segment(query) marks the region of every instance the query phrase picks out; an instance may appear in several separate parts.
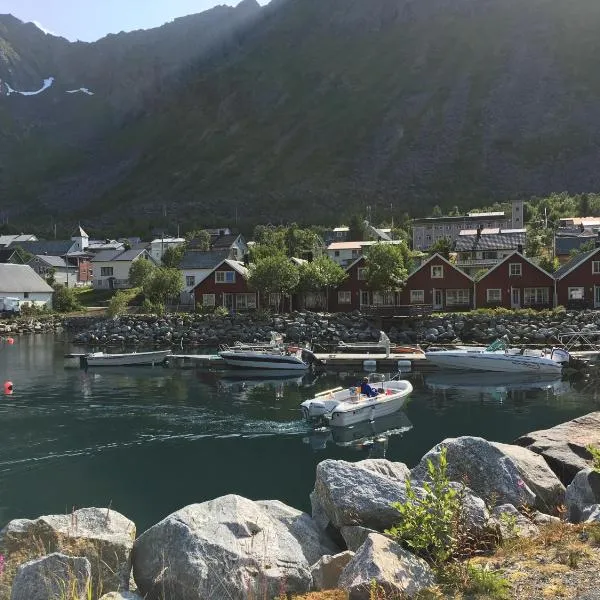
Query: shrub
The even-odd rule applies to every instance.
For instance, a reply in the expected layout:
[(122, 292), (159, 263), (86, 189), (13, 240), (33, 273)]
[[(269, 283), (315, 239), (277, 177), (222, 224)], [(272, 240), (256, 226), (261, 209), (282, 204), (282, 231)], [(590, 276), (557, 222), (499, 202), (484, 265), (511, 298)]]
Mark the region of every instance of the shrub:
[(70, 312), (82, 309), (76, 293), (74, 289), (63, 286), (56, 286), (53, 299), (53, 308), (59, 312)]
[(595, 471), (600, 472), (600, 448), (589, 444), (586, 448), (588, 452), (592, 455), (592, 467)]
[(130, 302), (137, 292), (136, 290), (118, 290), (109, 302), (107, 311), (109, 316), (114, 317), (125, 313)]

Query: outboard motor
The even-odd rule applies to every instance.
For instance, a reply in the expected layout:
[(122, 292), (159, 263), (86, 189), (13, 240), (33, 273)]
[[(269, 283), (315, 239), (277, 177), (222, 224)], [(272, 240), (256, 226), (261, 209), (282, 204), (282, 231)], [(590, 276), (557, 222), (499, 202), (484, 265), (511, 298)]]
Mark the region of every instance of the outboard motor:
[(553, 348), (551, 352), (551, 360), (559, 363), (563, 365), (567, 365), (570, 361), (570, 354), (565, 350), (561, 348)]
[(333, 410), (338, 403), (336, 400), (322, 399), (313, 399), (304, 401), (301, 405), (302, 413), (305, 420), (311, 423), (319, 423), (327, 420), (325, 416), (333, 411)]
[(324, 366), (321, 360), (318, 359), (312, 350), (306, 348), (302, 348), (301, 355), (301, 359), (306, 363), (312, 367), (318, 367), (316, 366), (322, 367)]

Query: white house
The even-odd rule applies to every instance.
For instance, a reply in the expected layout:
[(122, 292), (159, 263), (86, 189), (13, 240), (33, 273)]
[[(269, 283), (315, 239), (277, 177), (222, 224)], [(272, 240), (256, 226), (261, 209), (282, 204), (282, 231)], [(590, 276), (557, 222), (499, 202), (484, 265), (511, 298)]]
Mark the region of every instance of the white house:
[(53, 288), (49, 285), (28, 265), (21, 265), (6, 263), (0, 263), (0, 297), (10, 297), (15, 298), (40, 305), (52, 306), (52, 297), (54, 292)]
[(45, 255), (38, 255), (31, 259), (28, 263), (38, 275), (45, 279), (51, 271), (53, 272), (55, 283), (69, 287), (75, 286), (78, 280), (78, 267), (70, 265), (67, 270), (67, 262), (64, 257)]
[(326, 254), (336, 263), (343, 267), (347, 267), (364, 254), (369, 247), (377, 243), (396, 244), (402, 244), (401, 240), (387, 241), (382, 240), (378, 241), (371, 240), (367, 241), (333, 242), (326, 248)]
[(129, 281), (129, 272), (132, 264), (137, 260), (150, 260), (156, 264), (147, 250), (143, 248), (138, 249), (122, 250), (108, 250), (100, 252), (92, 259), (92, 280), (94, 289), (121, 289), (131, 287)]
[(231, 256), (231, 250), (200, 251), (188, 250), (185, 253), (179, 266), (183, 280), (183, 290), (181, 293), (181, 300), (182, 304), (194, 304), (194, 288), (210, 274), (214, 271), (215, 267)]
[(150, 244), (150, 253), (155, 262), (161, 263), (163, 257), (168, 248), (174, 248), (182, 245), (186, 242), (185, 238), (178, 238), (167, 237), (163, 238), (154, 239)]

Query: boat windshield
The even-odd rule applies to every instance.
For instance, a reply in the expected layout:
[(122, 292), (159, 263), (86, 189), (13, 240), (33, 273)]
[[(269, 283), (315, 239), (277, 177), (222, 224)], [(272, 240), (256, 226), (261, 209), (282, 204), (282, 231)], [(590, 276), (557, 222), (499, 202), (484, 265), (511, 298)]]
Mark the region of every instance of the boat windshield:
[(487, 352), (492, 352), (500, 350), (504, 350), (508, 347), (507, 346), (506, 342), (502, 339), (497, 339), (484, 350)]

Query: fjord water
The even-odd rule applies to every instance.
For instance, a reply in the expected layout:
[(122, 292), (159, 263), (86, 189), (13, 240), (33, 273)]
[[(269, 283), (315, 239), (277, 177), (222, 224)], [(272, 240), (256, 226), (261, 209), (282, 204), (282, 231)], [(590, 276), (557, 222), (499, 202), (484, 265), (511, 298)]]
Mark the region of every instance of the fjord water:
[(58, 335), (19, 337), (14, 345), (0, 344), (0, 378), (14, 383), (14, 394), (0, 398), (0, 526), (13, 518), (67, 512), (82, 506), (111, 506), (135, 521), (140, 532), (179, 507), (233, 492), (254, 499), (276, 498), (303, 510), (310, 510), (309, 495), (313, 485), (316, 464), (327, 457), (351, 460), (382, 456), (414, 465), (427, 450), (446, 436), (479, 435), (492, 440), (509, 442), (523, 433), (553, 425), (597, 409), (596, 393), (566, 382), (546, 382), (538, 389), (494, 375), (433, 374), (411, 376), (415, 390), (404, 411), (384, 422), (335, 433), (314, 433), (300, 420), (299, 403), (320, 390), (356, 384), (359, 374), (330, 374), (278, 380), (255, 379), (243, 374), (167, 369), (163, 367), (64, 369), (63, 354), (73, 350)]

